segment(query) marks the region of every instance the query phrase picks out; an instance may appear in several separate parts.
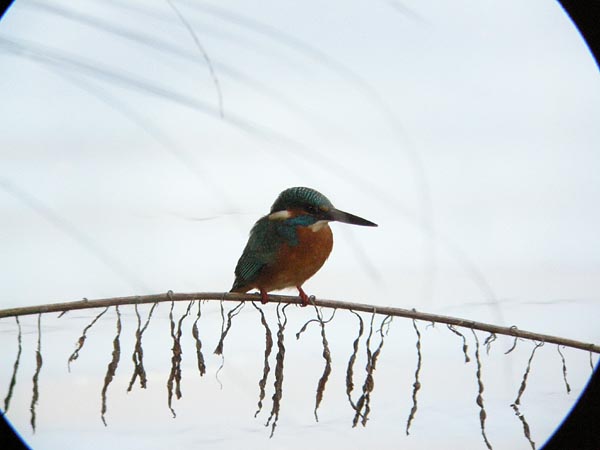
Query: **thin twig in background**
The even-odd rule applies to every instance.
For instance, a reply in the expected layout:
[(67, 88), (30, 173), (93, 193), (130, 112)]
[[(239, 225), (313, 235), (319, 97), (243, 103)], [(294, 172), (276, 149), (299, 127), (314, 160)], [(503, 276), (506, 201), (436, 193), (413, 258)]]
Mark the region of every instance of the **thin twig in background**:
[(184, 26), (185, 26), (201, 53), (206, 62), (217, 93), (219, 110), (221, 118), (224, 118), (223, 99), (220, 84), (211, 60), (209, 56), (192, 27), (181, 13), (172, 0), (166, 0)]

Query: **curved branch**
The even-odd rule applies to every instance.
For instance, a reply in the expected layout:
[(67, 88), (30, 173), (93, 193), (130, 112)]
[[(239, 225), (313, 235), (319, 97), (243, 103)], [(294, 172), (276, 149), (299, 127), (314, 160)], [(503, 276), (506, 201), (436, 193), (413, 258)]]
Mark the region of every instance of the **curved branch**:
[[(521, 330), (514, 326), (508, 327), (454, 317), (416, 311), (402, 308), (372, 305), (360, 303), (323, 299), (315, 299), (314, 304), (319, 307), (334, 308), (407, 318), (456, 326), (514, 337), (556, 344), (600, 354), (600, 345), (575, 340), (561, 337)], [(262, 300), (259, 294), (247, 294), (212, 292), (201, 292), (199, 293), (167, 293), (141, 296), (120, 297), (92, 300), (85, 299), (78, 301), (48, 304), (33, 306), (0, 309), (0, 318), (76, 310), (111, 306), (132, 305), (176, 301), (207, 300), (242, 302)], [(274, 303), (295, 304), (301, 305), (300, 297), (293, 296), (273, 295), (269, 294), (269, 300)]]

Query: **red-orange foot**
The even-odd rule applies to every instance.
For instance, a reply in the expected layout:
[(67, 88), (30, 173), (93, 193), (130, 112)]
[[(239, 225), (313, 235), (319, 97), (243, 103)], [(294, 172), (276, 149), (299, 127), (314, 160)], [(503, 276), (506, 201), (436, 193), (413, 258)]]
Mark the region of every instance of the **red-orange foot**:
[(262, 289), (260, 289), (261, 299), (261, 303), (264, 304), (268, 303), (269, 299), (268, 300), (268, 295), (266, 291)]
[(302, 286), (297, 286), (298, 292), (299, 290), (299, 295), (302, 301), (302, 302), (301, 306), (304, 307), (308, 305), (309, 303), (309, 298), (306, 293), (305, 293), (301, 287)]

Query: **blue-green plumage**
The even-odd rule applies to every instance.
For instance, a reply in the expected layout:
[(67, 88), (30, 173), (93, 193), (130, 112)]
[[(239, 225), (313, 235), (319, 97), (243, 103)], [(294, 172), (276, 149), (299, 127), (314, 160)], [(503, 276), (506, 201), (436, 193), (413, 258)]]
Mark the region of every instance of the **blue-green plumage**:
[(271, 207), (271, 213), (296, 208), (304, 209), (309, 208), (318, 209), (323, 208), (332, 209), (333, 206), (329, 199), (322, 194), (310, 188), (304, 187), (294, 187), (284, 190), (278, 197)]
[(298, 237), (297, 226), (310, 226), (319, 220), (311, 215), (301, 215), (296, 217), (284, 220), (272, 220), (267, 216), (262, 217), (252, 228), (248, 242), (239, 260), (235, 270), (236, 278), (232, 288), (233, 291), (240, 289), (256, 280), (264, 266), (274, 262), (276, 258), (278, 249), (285, 243), (293, 247), (298, 245)]
[(333, 241), (331, 230), (327, 224), (331, 220), (366, 226), (377, 226), (372, 222), (336, 209), (327, 197), (312, 189), (304, 187), (294, 187), (283, 191), (272, 205), (270, 213), (257, 221), (250, 232), (249, 239), (236, 267), (232, 292), (246, 292), (254, 287), (260, 290), (263, 303), (268, 299), (267, 292), (294, 286), (298, 289), (303, 305), (308, 304), (308, 298), (301, 287), (304, 282), (318, 271), (331, 252)]
[[(251, 231), (248, 242), (239, 260), (235, 270), (236, 279), (231, 290), (241, 289), (246, 285), (253, 283), (259, 275), (264, 266), (275, 261), (278, 250), (282, 244), (286, 243), (291, 246), (298, 246), (297, 226), (309, 226), (317, 222), (319, 218), (308, 213), (282, 220), (272, 220), (266, 215), (256, 222)], [(304, 210), (308, 209), (317, 210), (321, 208), (333, 208), (331, 202), (322, 194), (312, 189), (304, 187), (295, 187), (282, 191), (271, 207), (270, 214), (295, 208)]]

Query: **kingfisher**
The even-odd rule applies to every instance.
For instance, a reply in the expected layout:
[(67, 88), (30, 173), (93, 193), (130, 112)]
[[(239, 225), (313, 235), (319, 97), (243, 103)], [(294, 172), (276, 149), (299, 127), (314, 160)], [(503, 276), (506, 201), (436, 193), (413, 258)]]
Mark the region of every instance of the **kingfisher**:
[(281, 192), (273, 204), (269, 213), (258, 220), (250, 231), (249, 239), (235, 269), (235, 280), (230, 292), (245, 293), (252, 289), (259, 289), (263, 305), (269, 301), (267, 292), (292, 287), (297, 288), (304, 307), (309, 304), (309, 298), (302, 288), (303, 283), (310, 278), (321, 268), (331, 252), (333, 245), (333, 235), (328, 223), (334, 221), (363, 226), (378, 226), (373, 222), (335, 208), (327, 197), (313, 189), (306, 187), (292, 187)]

